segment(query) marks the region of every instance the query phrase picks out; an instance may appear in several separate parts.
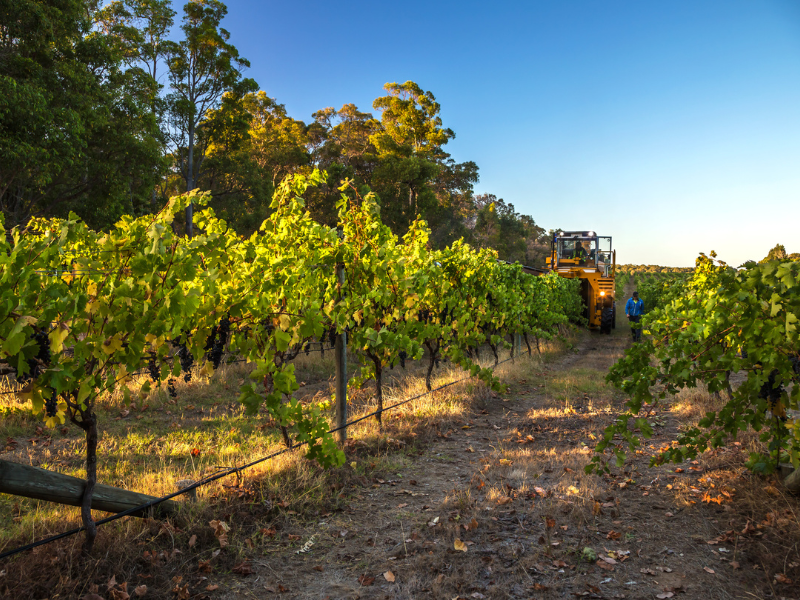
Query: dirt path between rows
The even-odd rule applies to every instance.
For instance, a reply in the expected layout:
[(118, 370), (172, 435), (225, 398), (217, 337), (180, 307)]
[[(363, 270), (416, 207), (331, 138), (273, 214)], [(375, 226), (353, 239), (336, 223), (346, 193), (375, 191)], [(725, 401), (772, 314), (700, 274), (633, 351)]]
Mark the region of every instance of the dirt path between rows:
[[(347, 508), (309, 523), (289, 523), (251, 559), (253, 574), (220, 582), (226, 598), (313, 598), (317, 599), (476, 598), (740, 598), (797, 597), (797, 587), (777, 582), (772, 574), (797, 572), (797, 547), (787, 547), (779, 525), (797, 527), (797, 502), (782, 496), (761, 512), (748, 500), (738, 502), (737, 489), (765, 486), (744, 473), (740, 448), (716, 452), (693, 464), (648, 469), (649, 456), (676, 437), (681, 417), (666, 409), (649, 415), (657, 433), (638, 455), (630, 456), (624, 468), (603, 477), (583, 474), (595, 440), (620, 409), (623, 399), (602, 380), (629, 343), (629, 328), (620, 326), (609, 337), (584, 331), (573, 349), (549, 365), (525, 358), (506, 368), (506, 380), (513, 382), (507, 395), (492, 394), (457, 426), (439, 432), (434, 442), (397, 454), (393, 468), (371, 474), (362, 487), (352, 490)], [(774, 562), (779, 555), (784, 565), (762, 565), (765, 555)]]

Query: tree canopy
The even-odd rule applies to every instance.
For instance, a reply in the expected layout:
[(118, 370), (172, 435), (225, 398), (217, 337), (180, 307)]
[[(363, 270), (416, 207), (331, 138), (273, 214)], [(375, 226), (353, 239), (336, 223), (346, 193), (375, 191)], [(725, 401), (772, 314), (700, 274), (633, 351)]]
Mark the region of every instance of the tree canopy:
[[(328, 179), (308, 194), (307, 208), (314, 219), (329, 226), (336, 222), (339, 187), (344, 179), (379, 198), (382, 219), (396, 235), (404, 235), (419, 216), (431, 226), (430, 246), (443, 247), (461, 238), (479, 247), (496, 248), (503, 259), (539, 265), (546, 255), (546, 232), (529, 216), (517, 214), (513, 205), (488, 194), (475, 195), (480, 170), (474, 161), (456, 162), (445, 149), (456, 133), (443, 123), (440, 105), (433, 93), (413, 81), (386, 83), (368, 113), (351, 103), (319, 109), (307, 123), (288, 114), (285, 106), (244, 75), (250, 63), (240, 55), (223, 23), (228, 9), (220, 0), (191, 0), (181, 7), (181, 24), (176, 36), (173, 27), (177, 13), (169, 0), (114, 0), (101, 7), (91, 0), (0, 0), (0, 206), (8, 226), (24, 225), (34, 216), (66, 216), (73, 210), (95, 229), (109, 229), (123, 214), (140, 215), (160, 210), (168, 196), (195, 189), (211, 192), (211, 205), (241, 235), (253, 233), (270, 213), (271, 198), (282, 180), (289, 175), (325, 171)], [(190, 218), (172, 225), (191, 234)]]

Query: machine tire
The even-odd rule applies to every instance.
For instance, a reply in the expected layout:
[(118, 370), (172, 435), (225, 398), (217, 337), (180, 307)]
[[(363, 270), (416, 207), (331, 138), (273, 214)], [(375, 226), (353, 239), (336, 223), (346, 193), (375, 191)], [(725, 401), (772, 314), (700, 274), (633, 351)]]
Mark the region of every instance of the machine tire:
[(601, 315), (600, 333), (610, 334), (613, 326), (614, 318), (614, 312), (613, 308), (604, 308)]
[(612, 315), (611, 328), (614, 329), (616, 328), (616, 309), (614, 306), (612, 309)]

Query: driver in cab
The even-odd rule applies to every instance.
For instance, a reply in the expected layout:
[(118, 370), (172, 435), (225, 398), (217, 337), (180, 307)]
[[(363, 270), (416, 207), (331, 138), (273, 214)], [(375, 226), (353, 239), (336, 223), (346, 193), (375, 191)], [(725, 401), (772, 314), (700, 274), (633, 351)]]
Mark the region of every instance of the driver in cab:
[(575, 259), (581, 264), (585, 264), (587, 257), (587, 251), (583, 248), (582, 244), (579, 240), (576, 244), (573, 256), (574, 260)]

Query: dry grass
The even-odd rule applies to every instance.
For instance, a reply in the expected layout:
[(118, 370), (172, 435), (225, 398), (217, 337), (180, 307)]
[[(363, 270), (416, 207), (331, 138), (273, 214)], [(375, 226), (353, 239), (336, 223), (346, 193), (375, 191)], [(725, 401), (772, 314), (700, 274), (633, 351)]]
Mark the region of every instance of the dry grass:
[[(242, 479), (230, 478), (197, 489), (197, 503), (184, 500), (185, 510), (168, 524), (127, 518), (101, 528), (95, 556), (105, 558), (99, 562), (77, 558), (79, 536), (12, 559), (19, 576), (13, 581), (0, 579), (0, 589), (34, 598), (58, 589), (66, 597), (86, 593), (76, 580), (97, 582), (115, 575), (121, 582), (140, 565), (146, 549), (161, 557), (163, 575), (150, 583), (151, 589), (169, 589), (171, 576), (187, 565), (175, 548), (185, 554), (190, 535), (214, 539), (207, 522), (220, 518), (231, 524), (230, 550), (214, 560), (228, 570), (256, 543), (267, 548), (299, 545), (303, 523), (341, 509), (366, 485), (369, 478), (393, 471), (440, 431), (464, 419), (491, 394), (487, 387), (473, 378), (425, 396), (384, 414), (383, 429), (371, 418), (348, 429), (348, 464), (338, 469), (322, 470), (296, 452), (282, 455), (246, 471)], [(226, 365), (209, 378), (195, 373), (191, 382), (176, 381), (178, 399), (170, 399), (165, 390), (157, 390), (125, 407), (120, 394), (107, 395), (96, 403), (101, 432), (98, 477), (100, 482), (157, 496), (175, 491), (177, 480), (202, 478), (220, 467), (239, 465), (283, 446), (273, 422), (264, 414), (248, 417), (236, 400), (238, 385), (249, 375), (247, 364)], [(14, 440), (2, 457), (77, 476), (83, 475), (82, 438), (73, 426), (46, 431), (10, 396), (0, 396), (6, 408), (0, 428), (0, 435)], [(0, 532), (0, 547), (6, 549), (79, 525), (78, 509), (31, 500), (1, 496), (0, 515), (9, 525)], [(297, 395), (306, 402), (328, 399), (333, 387), (333, 352), (298, 357), (295, 364), (301, 388)], [(385, 377), (384, 406), (425, 393), (424, 363), (409, 361), (407, 372), (397, 368)], [(351, 395), (350, 419), (375, 410), (372, 382)], [(445, 363), (434, 373), (433, 388), (464, 378), (461, 368)], [(59, 562), (58, 581), (44, 580), (36, 574), (42, 560)], [(545, 358), (560, 351), (559, 343), (545, 347)], [(501, 366), (497, 373), (506, 377), (509, 367)], [(192, 561), (203, 560), (203, 554), (192, 553)]]

